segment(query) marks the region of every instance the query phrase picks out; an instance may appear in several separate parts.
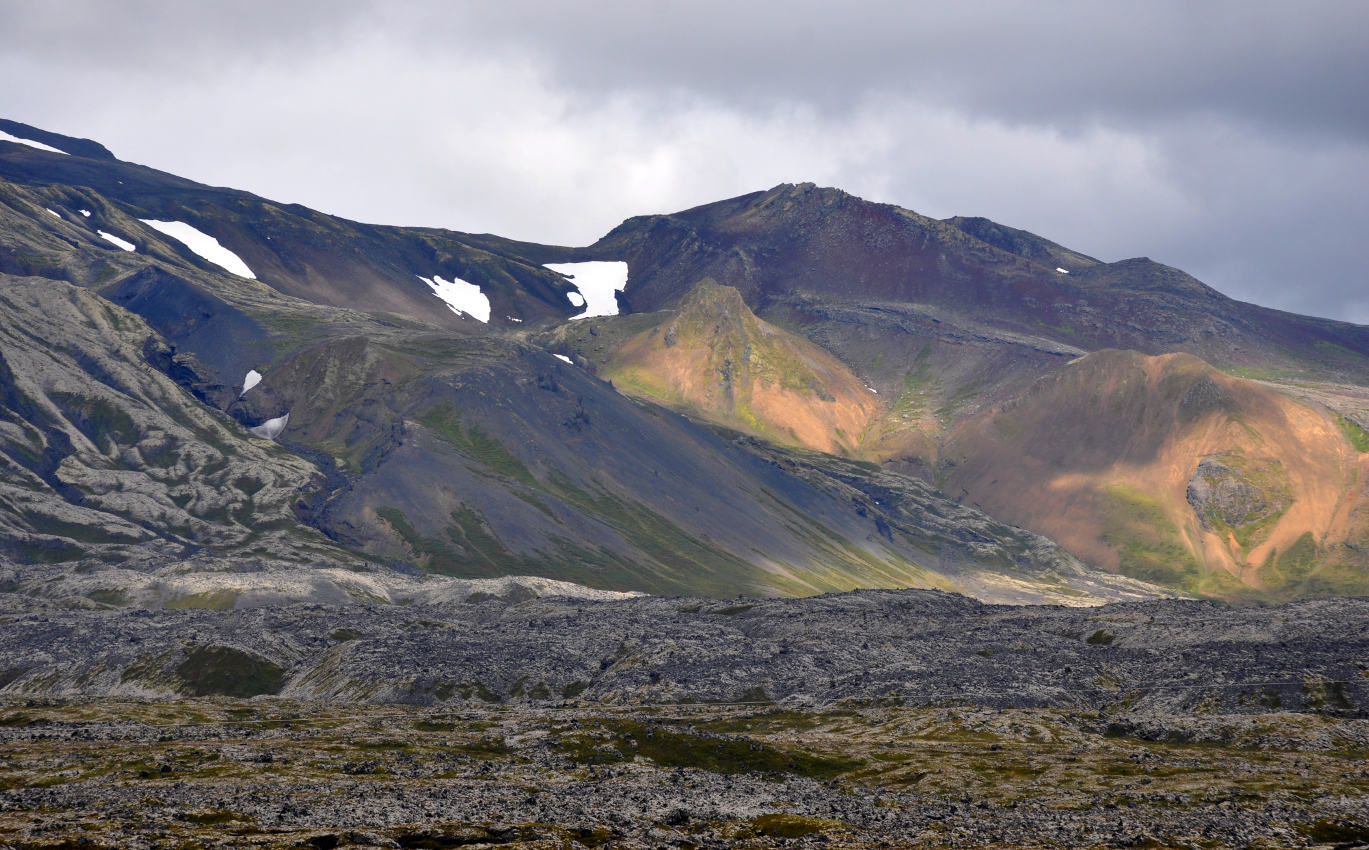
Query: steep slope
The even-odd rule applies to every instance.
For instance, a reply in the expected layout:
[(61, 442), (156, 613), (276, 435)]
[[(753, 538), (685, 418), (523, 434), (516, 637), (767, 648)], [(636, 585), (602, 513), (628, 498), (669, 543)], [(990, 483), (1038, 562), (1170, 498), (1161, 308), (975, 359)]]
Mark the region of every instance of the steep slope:
[(695, 286), (668, 319), (618, 345), (598, 372), (626, 392), (692, 412), (718, 423), (779, 442), (837, 454), (850, 454), (860, 449), (866, 430), (882, 411), (875, 394), (826, 351), (755, 317), (736, 290), (706, 279)]
[(84, 289), (58, 281), (4, 276), (0, 329), (0, 554), (18, 563), (97, 563), (132, 566), (198, 559), (207, 566), (241, 558), (241, 568), (264, 561), (310, 565), (353, 560), (316, 531), (297, 522), (290, 511), (295, 499), (318, 482), (312, 465), (245, 431), (233, 421), (196, 401), (164, 373), (148, 368), (147, 361), (167, 353), (155, 335), (137, 316)]
[(1188, 355), (1145, 356), (1135, 352), (1105, 351), (1092, 354), (1037, 382), (1018, 398), (966, 421), (947, 442), (945, 486), (993, 514), (1048, 535), (1088, 561), (1141, 578), (1209, 593), (1239, 594), (1246, 588), (1278, 597), (1303, 593), (1362, 593), (1369, 589), (1369, 561), (1361, 549), (1369, 532), (1365, 514), (1365, 477), (1369, 467), (1362, 430), (1330, 410), (1298, 401), (1259, 383), (1233, 378)]

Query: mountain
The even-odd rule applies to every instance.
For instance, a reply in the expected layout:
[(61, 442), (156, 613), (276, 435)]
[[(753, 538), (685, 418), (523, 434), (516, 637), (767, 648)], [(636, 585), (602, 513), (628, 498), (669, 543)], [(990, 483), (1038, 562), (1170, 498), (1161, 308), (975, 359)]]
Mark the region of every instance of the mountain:
[[(0, 320), (4, 394), (0, 514), (11, 587), (74, 600), (179, 599), (178, 569), (221, 574), (188, 595), (208, 605), (257, 598), (400, 598), (418, 575), (431, 582), (525, 575), (604, 590), (716, 595), (804, 595), (863, 587), (939, 587), (998, 601), (1097, 602), (1166, 592), (1269, 598), (1365, 592), (1369, 526), (1360, 467), (1369, 444), (1369, 328), (1276, 312), (1229, 299), (1179, 271), (1145, 259), (1109, 263), (985, 218), (934, 219), (809, 184), (787, 185), (673, 214), (632, 218), (589, 247), (538, 246), (493, 235), (361, 224), (122, 162), (102, 146), (10, 122), (0, 128), (26, 143), (0, 142), (0, 270), (7, 306)], [(591, 286), (592, 270), (625, 269), (615, 305)]]
[(1187, 354), (1148, 355), (1108, 349), (1088, 355), (1033, 384), (1024, 395), (969, 419), (946, 443), (945, 487), (995, 515), (1041, 531), (1090, 562), (1136, 577), (1215, 595), (1238, 595), (1247, 587), (1278, 597), (1369, 591), (1369, 526), (1364, 522), (1369, 458), (1344, 431), (1358, 428), (1329, 409), (1300, 402), (1261, 383), (1232, 377)]
[[(8, 559), (5, 586), (83, 604), (243, 605), (270, 598), (401, 598), (420, 574), (467, 579), (526, 574), (608, 590), (662, 593), (802, 595), (861, 587), (942, 587), (1003, 601), (1090, 602), (1157, 595), (1158, 588), (1090, 569), (1049, 541), (950, 500), (928, 484), (876, 466), (753, 439), (624, 395), (585, 367), (556, 359), (544, 336), (557, 330), (594, 333), (598, 319), (568, 321), (586, 301), (576, 281), (542, 265), (585, 261), (587, 252), (438, 230), (364, 225), (229, 189), (208, 187), (117, 159), (96, 144), (44, 133), (43, 146), (0, 142), (0, 277), (7, 306), (0, 318), (0, 354), (9, 365), (0, 448), (7, 465), (0, 493)], [(814, 345), (738, 313), (740, 333), (710, 340), (776, 339), (766, 369), (807, 357), (804, 375), (824, 375), (813, 395), (869, 404), (871, 393)], [(39, 131), (11, 122), (7, 134), (36, 141)], [(739, 300), (699, 297), (734, 310)]]
[(838, 190), (789, 184), (679, 213), (631, 218), (584, 252), (586, 257), (627, 261), (631, 282), (623, 297), (626, 312), (648, 312), (674, 305), (694, 283), (706, 277), (738, 290), (758, 317), (806, 336), (833, 353), (884, 395), (906, 406), (909, 420), (935, 431), (985, 400), (1013, 396), (1029, 381), (1088, 351), (1115, 348), (1157, 354), (1184, 351), (1224, 369), (1242, 369), (1260, 377), (1282, 376), (1363, 386), (1369, 379), (1369, 328), (1294, 315), (1231, 300), (1180, 271), (1143, 258), (1104, 263), (1037, 237), (981, 219), (934, 220), (894, 206), (867, 202)]
[[(688, 313), (696, 280), (707, 279), (734, 290), (762, 322), (815, 343), (837, 358), (858, 382), (873, 388), (883, 409), (866, 417), (861, 440), (847, 440), (839, 450), (920, 476), (989, 513), (1050, 537), (1093, 565), (1205, 594), (1272, 597), (1369, 591), (1369, 566), (1361, 552), (1369, 537), (1360, 466), (1369, 414), (1369, 328), (1275, 311), (1229, 299), (1184, 273), (1143, 258), (1107, 263), (1034, 235), (980, 218), (930, 219), (909, 211), (805, 184), (787, 185), (674, 214), (631, 218), (584, 252), (590, 258), (626, 261), (631, 272), (623, 306), (656, 316)], [(629, 385), (682, 408), (681, 386), (692, 385), (659, 362), (649, 380), (637, 361)], [(638, 353), (582, 344), (580, 351), (609, 375)], [(740, 428), (713, 405), (695, 399), (692, 415)]]

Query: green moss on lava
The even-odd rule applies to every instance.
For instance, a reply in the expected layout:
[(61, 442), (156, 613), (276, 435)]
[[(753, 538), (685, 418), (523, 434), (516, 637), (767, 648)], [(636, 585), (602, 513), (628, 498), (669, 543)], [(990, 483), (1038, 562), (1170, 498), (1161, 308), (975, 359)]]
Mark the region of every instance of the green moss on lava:
[(799, 775), (817, 779), (832, 779), (860, 767), (864, 762), (847, 758), (821, 756), (779, 748), (748, 738), (723, 736), (676, 730), (632, 720), (606, 720), (583, 732), (561, 739), (560, 750), (578, 762), (588, 764), (611, 764), (643, 757), (663, 767), (693, 768), (717, 773), (734, 774), (750, 772)]
[(188, 696), (211, 696), (248, 697), (279, 693), (285, 682), (285, 669), (260, 656), (230, 647), (222, 646), (196, 646), (189, 649), (184, 660), (173, 669), (180, 682), (179, 691)]

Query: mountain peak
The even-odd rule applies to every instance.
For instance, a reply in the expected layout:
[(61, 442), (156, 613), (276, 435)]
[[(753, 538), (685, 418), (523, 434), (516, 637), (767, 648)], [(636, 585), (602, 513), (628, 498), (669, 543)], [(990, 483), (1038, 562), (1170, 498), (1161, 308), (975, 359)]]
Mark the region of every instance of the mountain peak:
[(630, 339), (611, 354), (602, 374), (629, 393), (682, 407), (718, 423), (782, 443), (842, 454), (854, 453), (865, 429), (881, 409), (876, 396), (838, 360), (812, 343), (761, 320), (749, 309), (738, 290), (706, 277), (689, 290), (672, 316)]

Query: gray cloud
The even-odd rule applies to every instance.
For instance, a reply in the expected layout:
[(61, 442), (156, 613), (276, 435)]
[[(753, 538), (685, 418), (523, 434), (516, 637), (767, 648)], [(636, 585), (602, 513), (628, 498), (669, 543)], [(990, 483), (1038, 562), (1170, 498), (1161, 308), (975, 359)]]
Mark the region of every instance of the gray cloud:
[(1359, 189), (1369, 175), (1369, 4), (1261, 2), (859, 4), (678, 2), (595, 3), (241, 2), (230, 4), (0, 0), (1, 115), (105, 142), (119, 155), (203, 181), (240, 187), (359, 219), (444, 226), (561, 243), (589, 242), (628, 215), (677, 209), (790, 180), (813, 180), (933, 215), (987, 215), (1109, 260), (1143, 254), (1185, 269), (1231, 295), (1288, 309), (1369, 323), (1369, 306), (1358, 246), (1369, 224), (1369, 203)]

